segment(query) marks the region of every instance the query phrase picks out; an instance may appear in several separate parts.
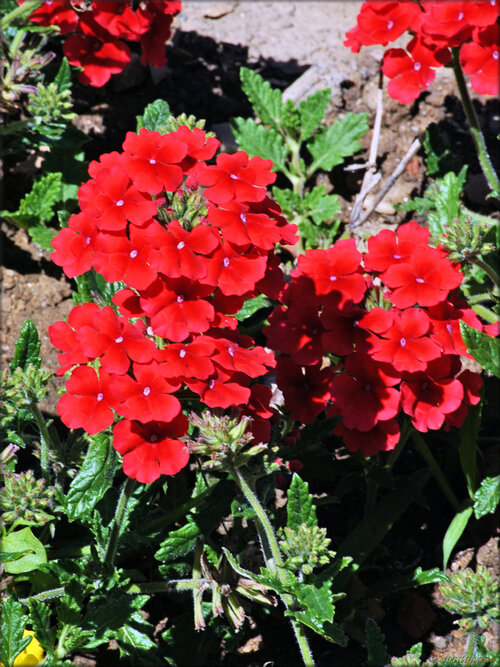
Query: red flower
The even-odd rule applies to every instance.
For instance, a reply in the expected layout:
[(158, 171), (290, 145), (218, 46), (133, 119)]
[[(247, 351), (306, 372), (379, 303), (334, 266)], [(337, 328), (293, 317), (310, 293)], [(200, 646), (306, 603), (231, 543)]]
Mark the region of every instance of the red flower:
[(141, 35), (148, 31), (150, 24), (141, 14), (134, 12), (125, 0), (120, 1), (112, 0), (94, 0), (92, 6), (92, 15), (94, 20), (111, 35), (116, 38), (121, 38), (126, 40), (137, 41)]
[(251, 213), (248, 206), (231, 200), (224, 205), (230, 210), (225, 210), (215, 207), (210, 207), (207, 216), (208, 222), (222, 229), (225, 241), (241, 246), (251, 244), (258, 248), (265, 250), (272, 250), (281, 239), (281, 233), (275, 221), (264, 213)]
[(219, 287), (222, 293), (228, 296), (235, 295), (242, 295), (253, 290), (256, 283), (264, 277), (267, 264), (267, 256), (257, 254), (257, 252), (249, 252), (243, 254), (227, 242), (223, 242), (221, 246), (207, 262), (207, 276), (202, 281)]
[(421, 31), (425, 35), (430, 37), (434, 43), (439, 43), (445, 46), (454, 47), (458, 46), (471, 37), (473, 25), (488, 25), (495, 22), (498, 12), (493, 5), (488, 2), (455, 1), (439, 2), (424, 2), (425, 12), (422, 19)]
[(204, 381), (189, 379), (185, 381), (186, 385), (193, 391), (199, 395), (201, 399), (208, 407), (225, 409), (236, 406), (248, 404), (251, 393), (250, 389), (242, 383), (245, 376), (231, 375), (218, 368), (214, 376)]
[(394, 418), (383, 422), (378, 422), (374, 428), (366, 432), (362, 432), (355, 429), (344, 429), (342, 425), (334, 431), (336, 434), (341, 435), (348, 450), (352, 452), (361, 450), (362, 455), (366, 457), (374, 455), (382, 451), (389, 451), (394, 449), (400, 438), (400, 432), (398, 423)]
[(94, 368), (82, 366), (75, 369), (66, 384), (66, 392), (58, 401), (57, 410), (63, 423), (69, 428), (82, 428), (92, 436), (108, 427), (114, 422), (114, 414), (112, 409), (116, 408), (117, 402), (114, 393), (110, 388), (111, 379), (107, 372), (101, 369), (98, 377)]
[(150, 483), (158, 479), (161, 474), (174, 475), (187, 465), (189, 458), (189, 454), (186, 447), (178, 438), (187, 433), (189, 423), (186, 417), (182, 413), (169, 422), (153, 421), (141, 425), (135, 421), (123, 420), (117, 423), (113, 430), (113, 446), (123, 457), (123, 470), (126, 475), (142, 483)]
[(443, 426), (445, 415), (453, 412), (458, 409), (464, 399), (464, 388), (459, 380), (452, 378), (456, 371), (452, 368), (452, 356), (443, 356), (428, 363), (426, 372), (419, 372), (407, 377), (401, 384), (402, 407), (405, 413), (409, 415), (416, 429), (422, 432), (429, 430), (438, 430)]
[(500, 29), (498, 25), (492, 25), (482, 30), (474, 30), (473, 41), (462, 45), (460, 52), (460, 62), (464, 71), (471, 76), (471, 86), (477, 93), (489, 95), (498, 95), (500, 91), (500, 65), (499, 61), (500, 45)]
[[(38, 25), (47, 26), (52, 25), (57, 26), (60, 30), (62, 35), (68, 34), (76, 29), (78, 25), (78, 15), (73, 6), (70, 0), (46, 0), (43, 4), (32, 12), (29, 20)], [(18, 4), (24, 4), (24, 0)]]
[(98, 233), (95, 219), (83, 212), (70, 216), (67, 228), (63, 228), (51, 242), (55, 251), (51, 253), (51, 258), (54, 263), (62, 267), (65, 274), (69, 279), (89, 271), (91, 267), (95, 248), (95, 241)]
[(181, 2), (162, 0), (157, 1), (149, 0), (144, 9), (141, 5), (137, 12), (148, 18), (152, 27), (149, 31), (140, 37), (140, 42), (142, 49), (142, 53), (140, 61), (143, 65), (149, 63), (155, 67), (162, 67), (166, 64), (165, 49), (165, 43), (171, 35), (170, 27), (172, 22), (173, 16), (181, 10)]
[(402, 49), (390, 49), (385, 52), (382, 68), (383, 73), (391, 80), (388, 85), (388, 92), (391, 97), (404, 104), (410, 103), (417, 99), (422, 91), (427, 89), (436, 76), (433, 68), (440, 67), (448, 62), (451, 56), (447, 49), (438, 50), (423, 43), (418, 37), (414, 37), (408, 45), (406, 51)]
[(49, 337), (52, 345), (63, 352), (57, 356), (60, 367), (57, 372), (57, 375), (62, 375), (72, 367), (78, 364), (85, 364), (93, 358), (84, 353), (80, 347), (77, 338), (77, 332), (84, 326), (92, 324), (94, 316), (100, 309), (95, 303), (86, 303), (74, 307), (69, 314), (67, 323), (63, 321), (56, 322), (48, 328)]
[(275, 181), (277, 175), (271, 172), (272, 164), (271, 160), (265, 160), (259, 157), (253, 157), (249, 159), (247, 154), (241, 150), (231, 155), (223, 153), (217, 157), (216, 166), (201, 166), (197, 172), (198, 181), (203, 185), (210, 186), (205, 191), (206, 199), (215, 204), (223, 204), (233, 199), (243, 202), (258, 202), (263, 200), (266, 195), (265, 187)]
[(377, 328), (377, 323), (373, 317), (369, 325), (372, 331), (381, 334), (382, 338), (378, 339), (374, 351), (370, 352), (372, 359), (392, 364), (397, 371), (404, 371), (413, 372), (425, 370), (428, 362), (441, 356), (441, 348), (427, 336), (430, 326), (430, 321), (428, 316), (423, 310), (411, 309), (399, 312), (395, 311), (391, 313), (393, 320), (392, 326), (385, 330), (386, 322), (381, 320), (381, 328)]
[(158, 370), (165, 378), (195, 378), (201, 380), (207, 379), (214, 371), (214, 366), (211, 358), (215, 349), (215, 343), (210, 337), (204, 336), (198, 336), (188, 343), (172, 343), (168, 345), (162, 350), (158, 351), (156, 357), (157, 361), (161, 362)]
[(452, 354), (465, 356), (473, 358), (468, 352), (461, 335), (460, 326), (460, 321), (464, 321), (470, 326), (481, 331), (482, 329), (482, 324), (473, 310), (459, 307), (450, 301), (444, 301), (428, 309), (428, 313), (431, 319), (431, 325), (430, 338), (441, 346), (444, 354)]
[(385, 46), (390, 42), (394, 41), (406, 30), (412, 27), (421, 13), (419, 6), (412, 2), (385, 2), (364, 2), (357, 18), (357, 30), (355, 34), (355, 39), (364, 45), (380, 44)]
[(384, 229), (375, 235), (368, 238), (368, 251), (364, 256), (364, 266), (369, 271), (384, 272), (391, 266), (408, 260), (417, 247), (421, 247), (428, 248), (428, 240), (430, 236), (429, 230), (412, 221), (400, 226), (396, 233), (388, 229)]
[(225, 372), (233, 373), (240, 372), (252, 378), (258, 377), (266, 373), (269, 368), (273, 368), (276, 363), (272, 352), (267, 351), (260, 346), (256, 346), (251, 349), (245, 349), (232, 341), (225, 339), (217, 339), (215, 343), (217, 351), (216, 355), (212, 357), (214, 364), (223, 368)]
[(187, 153), (187, 145), (169, 134), (164, 135), (142, 128), (137, 135), (129, 131), (123, 144), (123, 150), (125, 151), (124, 166), (129, 176), (140, 191), (153, 195), (157, 194), (163, 190), (170, 192), (175, 192), (181, 184), (183, 177), (182, 170), (179, 164), (185, 157)]
[(350, 239), (337, 241), (334, 246), (327, 249), (308, 250), (298, 258), (298, 271), (313, 280), (318, 295), (325, 295), (335, 291), (341, 294), (340, 306), (349, 300), (355, 303), (359, 302), (363, 299), (366, 288), (365, 280), (360, 272), (361, 253), (355, 248), (355, 239)]
[(365, 432), (371, 430), (378, 421), (386, 421), (396, 416), (399, 410), (400, 393), (393, 387), (400, 382), (400, 378), (391, 368), (375, 362), (366, 354), (353, 353), (346, 358), (344, 373), (335, 375), (330, 385), (330, 389), (333, 403), (340, 411), (343, 422), (347, 428)]
[(187, 145), (187, 154), (180, 165), (184, 174), (191, 174), (196, 169), (198, 162), (211, 159), (220, 145), (220, 142), (214, 137), (207, 138), (206, 133), (199, 128), (195, 128), (191, 129), (186, 126), (181, 126), (174, 132), (170, 135)]
[(133, 364), (134, 379), (128, 375), (118, 376), (113, 376), (111, 380), (111, 387), (119, 403), (116, 409), (117, 413), (129, 419), (136, 419), (143, 422), (152, 421), (170, 421), (178, 415), (181, 409), (179, 400), (170, 394), (179, 388), (180, 384), (176, 382), (170, 382), (161, 375), (158, 368), (158, 363), (153, 361), (148, 364)]
[(444, 258), (439, 250), (431, 248), (416, 248), (408, 260), (402, 263), (391, 266), (385, 271), (382, 278), (385, 284), (392, 290), (389, 296), (392, 303), (399, 308), (407, 308), (416, 304), (423, 306), (433, 306), (446, 299), (449, 292), (460, 285), (463, 276), (448, 260)]
[(104, 43), (92, 36), (74, 34), (67, 38), (63, 46), (64, 55), (72, 65), (83, 67), (83, 71), (78, 76), (81, 83), (98, 87), (102, 86), (110, 79), (111, 75), (121, 72), (130, 61), (131, 55), (129, 47), (123, 42), (110, 40)]
[(308, 366), (304, 368), (298, 365), (289, 357), (280, 354), (277, 364), (277, 383), (285, 398), (285, 406), (289, 411), (292, 419), (305, 423), (312, 423), (315, 419), (325, 408), (330, 396), (329, 384), (332, 377), (332, 368), (321, 369), (319, 364), (314, 366)]
[(358, 326), (366, 311), (349, 301), (340, 309), (339, 304), (338, 292), (327, 297), (324, 302), (320, 320), (324, 331), (321, 336), (321, 344), (324, 350), (340, 356), (351, 354), (354, 350), (361, 352), (369, 351), (369, 335), (366, 330)]

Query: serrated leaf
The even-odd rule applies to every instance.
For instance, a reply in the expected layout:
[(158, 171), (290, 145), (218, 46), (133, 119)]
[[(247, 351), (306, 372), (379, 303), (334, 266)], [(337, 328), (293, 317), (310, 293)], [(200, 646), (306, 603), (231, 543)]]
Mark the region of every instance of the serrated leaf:
[(119, 590), (113, 589), (109, 594), (96, 596), (87, 607), (87, 611), (82, 622), (82, 628), (92, 630), (92, 638), (85, 643), (86, 648), (95, 648), (110, 639), (115, 638), (120, 629), (134, 618), (135, 614), (148, 600), (148, 596), (130, 596)]
[(196, 538), (200, 536), (200, 531), (197, 525), (190, 520), (187, 524), (176, 530), (170, 532), (168, 536), (160, 545), (160, 547), (154, 555), (157, 560), (162, 561), (171, 561), (186, 555), (194, 549)]
[(58, 233), (58, 231), (48, 227), (41, 225), (33, 225), (28, 228), (28, 232), (33, 242), (38, 244), (44, 249), (49, 251), (53, 251), (53, 246), (52, 248), (51, 242)]
[(51, 612), (49, 607), (42, 601), (33, 599), (28, 601), (30, 621), (31, 625), (36, 637), (44, 651), (49, 655), (53, 653), (55, 644), (57, 639), (55, 631), (51, 630), (50, 623)]
[(17, 368), (21, 368), (22, 370), (26, 370), (30, 364), (39, 370), (42, 361), (39, 355), (41, 344), (37, 329), (34, 323), (31, 319), (27, 319), (21, 329), (18, 340), (15, 343), (15, 351), (13, 359), (9, 366), (10, 370), (13, 371)]
[(238, 321), (242, 322), (249, 318), (261, 309), (270, 307), (272, 304), (270, 300), (265, 295), (261, 294), (256, 297), (249, 299), (245, 301), (242, 307), (235, 316)]
[(23, 529), (12, 532), (4, 537), (0, 538), (0, 551), (9, 553), (16, 552), (29, 552), (19, 558), (5, 564), (4, 569), (8, 574), (18, 574), (30, 572), (37, 569), (40, 564), (47, 562), (47, 557), (44, 545), (34, 536), (30, 528), (28, 527)]
[[(452, 172), (448, 172), (442, 179), (438, 179), (431, 191), (435, 194), (431, 195), (436, 210), (429, 213), (428, 218), (428, 224), (432, 237), (440, 237), (445, 231), (445, 226), (451, 224), (454, 218), (459, 218), (461, 214), (460, 209), (460, 198), (465, 183), (467, 172), (467, 165), (464, 165), (459, 174)], [(426, 192), (427, 197), (430, 192)]]
[(348, 638), (337, 623), (328, 621), (322, 621), (312, 616), (306, 612), (294, 612), (286, 611), (285, 616), (292, 616), (306, 626), (314, 631), (328, 641), (335, 643), (343, 647), (347, 646)]
[(367, 660), (365, 663), (365, 667), (382, 667), (390, 661), (390, 657), (388, 653), (384, 635), (376, 622), (372, 619), (368, 618), (365, 625), (365, 632), (367, 655)]
[(63, 92), (69, 90), (71, 87), (71, 71), (69, 63), (67, 59), (63, 57), (61, 64), (57, 73), (54, 80), (59, 92)]
[(256, 114), (264, 123), (279, 131), (283, 110), (283, 105), (281, 92), (274, 88), (257, 73), (243, 66), (240, 70), (240, 76), (243, 90), (249, 99)]
[(298, 212), (301, 210), (303, 200), (300, 196), (289, 189), (284, 189), (273, 187), (272, 190), (273, 197), (280, 206), (281, 207), (283, 216), (288, 219), (293, 217)]
[(443, 553), (443, 570), (445, 570), (447, 566), (449, 558), (458, 541), (462, 535), (473, 512), (473, 506), (468, 506), (456, 514), (452, 520), (444, 536), (442, 545)]
[(283, 104), (283, 109), (282, 113), (281, 122), (282, 126), (286, 129), (288, 133), (292, 135), (297, 133), (300, 129), (301, 125), (301, 120), (300, 115), (298, 109), (294, 103), (291, 99), (286, 99)]
[(12, 667), (15, 659), (31, 642), (31, 636), (23, 638), (23, 632), (28, 619), (24, 612), (21, 604), (11, 596), (3, 600), (0, 612), (0, 661), (7, 667)]
[(426, 170), (427, 175), (433, 175), (453, 171), (454, 162), (454, 158), (451, 152), (447, 147), (443, 139), (442, 133), (436, 123), (431, 123), (426, 130), (423, 144), (426, 156), (425, 158)]
[(138, 132), (142, 128), (153, 131), (165, 133), (166, 129), (166, 125), (171, 115), (170, 107), (166, 101), (161, 99), (158, 99), (146, 106), (143, 116), (139, 116), (137, 119), (137, 128)]
[(309, 614), (322, 621), (326, 621), (330, 622), (333, 620), (335, 608), (332, 602), (331, 583), (329, 580), (324, 580), (321, 585), (307, 584), (302, 584), (297, 587), (296, 594), (298, 600), (307, 610)]
[(427, 197), (416, 197), (406, 202), (397, 203), (395, 207), (398, 211), (413, 212), (419, 215), (423, 215), (429, 211), (435, 209), (435, 206), (433, 200)]
[(325, 112), (328, 106), (331, 96), (331, 88), (326, 88), (315, 92), (299, 103), (298, 108), (301, 128), (300, 133), (300, 141), (304, 141), (310, 138), (314, 132), (319, 126), (324, 117)]
[(493, 374), (500, 379), (500, 338), (494, 338), (483, 332), (471, 327), (464, 322), (460, 320), (460, 329), (463, 341), (467, 348), (467, 350), (482, 367)]
[(309, 493), (308, 484), (301, 479), (295, 472), (288, 491), (287, 514), (287, 527), (293, 530), (297, 530), (301, 524), (305, 523), (309, 527), (313, 527), (317, 525), (316, 512), (313, 502), (313, 496)]
[(334, 122), (329, 128), (324, 127), (307, 146), (314, 159), (308, 172), (312, 173), (318, 169), (329, 171), (335, 166), (343, 162), (344, 158), (352, 155), (362, 148), (361, 141), (368, 129), (368, 115), (364, 112), (361, 113), (349, 113), (343, 118)]
[(61, 200), (62, 173), (58, 172), (52, 172), (46, 174), (36, 181), (34, 183), (30, 192), (23, 197), (16, 212), (3, 211), (2, 214), (8, 222), (26, 229), (33, 225), (39, 225), (50, 220), (54, 214), (53, 208), (55, 204)]
[(303, 202), (303, 212), (312, 218), (314, 222), (318, 225), (324, 222), (332, 220), (340, 211), (340, 205), (338, 195), (327, 195), (325, 185), (315, 186), (315, 188), (305, 195)]
[(89, 517), (94, 508), (112, 484), (116, 463), (116, 454), (111, 442), (110, 434), (102, 433), (89, 438), (89, 447), (85, 458), (78, 474), (72, 481), (66, 496), (65, 506), (68, 519), (71, 523), (77, 519), (81, 520)]
[(495, 477), (486, 477), (482, 482), (480, 486), (474, 494), (474, 513), (476, 518), (479, 519), (489, 513), (494, 514), (500, 501), (500, 476)]
[(250, 157), (257, 156), (266, 159), (271, 159), (273, 163), (272, 171), (284, 170), (285, 166), (285, 160), (288, 154), (289, 150), (284, 144), (283, 138), (273, 128), (266, 128), (263, 124), (258, 124), (251, 118), (235, 118), (231, 126), (234, 136), (239, 148), (247, 153)]

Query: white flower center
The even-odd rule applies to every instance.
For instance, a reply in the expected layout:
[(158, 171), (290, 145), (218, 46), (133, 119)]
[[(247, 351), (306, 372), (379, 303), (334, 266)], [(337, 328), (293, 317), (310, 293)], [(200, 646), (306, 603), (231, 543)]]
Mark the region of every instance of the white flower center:
[(134, 249), (129, 253), (129, 257), (133, 259), (133, 258), (137, 257), (138, 253), (138, 250)]
[(457, 20), (461, 22), (464, 17), (464, 13), (463, 12), (459, 12), (458, 17), (457, 15)]
[(330, 276), (329, 279), (331, 282), (335, 282), (337, 279), (337, 277), (335, 276)]
[(213, 389), (213, 388), (215, 384), (215, 379), (212, 379), (209, 384), (209, 388), (210, 390)]
[(391, 20), (390, 19), (387, 23), (387, 30), (391, 30), (394, 25), (394, 22)]
[(234, 175), (235, 174), (230, 174), (230, 178), (234, 180), (238, 180), (238, 176)]
[(151, 390), (149, 386), (146, 386), (143, 390), (143, 395), (147, 397), (150, 394)]
[(401, 259), (402, 256), (395, 254), (393, 256), (394, 259)]
[(407, 343), (406, 339), (403, 336), (400, 340), (400, 345), (401, 347), (405, 347)]
[(245, 224), (247, 223), (247, 219), (245, 214), (243, 213), (241, 213), (240, 216), (241, 221)]
[(180, 358), (184, 358), (186, 354), (186, 350), (185, 349), (181, 349), (179, 352), (179, 356)]
[(152, 158), (149, 161), (149, 162), (151, 165), (155, 165), (156, 164), (156, 160)]
[(152, 327), (150, 326), (148, 326), (146, 330), (146, 332), (149, 336), (153, 336), (154, 335), (154, 331)]
[(86, 240), (86, 245), (90, 244), (91, 240), (91, 237), (87, 237)]
[(184, 248), (185, 247), (185, 243), (182, 241), (180, 241), (177, 245), (177, 249), (179, 249), (179, 250)]
[(178, 298), (176, 299), (179, 304), (184, 302), (184, 296), (182, 295), (180, 295), (176, 297)]
[(97, 393), (96, 399), (98, 402), (102, 401), (104, 397), (103, 393), (99, 393), (98, 395)]
[(121, 199), (117, 201), (115, 205), (118, 207), (120, 207), (124, 205), (124, 200)]
[(115, 343), (122, 343), (124, 340), (125, 339), (121, 336), (120, 336), (116, 338), (115, 339)]
[(492, 55), (493, 59), (498, 60), (499, 58), (499, 52), (500, 51), (497, 50), (493, 51)]
[(223, 261), (223, 266), (227, 268), (230, 264), (230, 259), (227, 257), (225, 257)]
[(234, 348), (235, 347), (231, 346), (228, 348), (228, 352), (231, 357), (234, 357)]
[(419, 71), (421, 67), (421, 63), (417, 61), (417, 62), (414, 63), (414, 69), (415, 71)]
[(416, 278), (416, 282), (420, 284), (423, 284), (425, 282), (424, 279), (420, 278)]

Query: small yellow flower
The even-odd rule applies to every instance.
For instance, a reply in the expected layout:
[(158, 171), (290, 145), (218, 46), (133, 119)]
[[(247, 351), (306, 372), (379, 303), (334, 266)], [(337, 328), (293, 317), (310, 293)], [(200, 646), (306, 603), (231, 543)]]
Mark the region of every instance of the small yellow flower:
[(32, 639), (28, 646), (14, 659), (14, 667), (35, 667), (41, 664), (44, 659), (44, 651), (35, 636), (33, 631), (29, 630), (24, 630), (23, 634), (23, 638), (30, 635)]

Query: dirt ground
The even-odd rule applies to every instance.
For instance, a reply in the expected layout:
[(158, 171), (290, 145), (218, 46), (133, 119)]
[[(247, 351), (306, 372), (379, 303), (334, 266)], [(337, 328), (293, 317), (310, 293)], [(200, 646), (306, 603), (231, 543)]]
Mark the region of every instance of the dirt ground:
[[(354, 26), (361, 1), (267, 1), (262, 0), (222, 2), (185, 0), (181, 14), (175, 20), (175, 32), (168, 48), (168, 65), (161, 70), (147, 71), (135, 62), (103, 90), (91, 90), (74, 86), (75, 103), (78, 114), (75, 124), (89, 135), (90, 141), (85, 148), (87, 157), (91, 159), (106, 151), (119, 149), (126, 131), (136, 129), (134, 119), (147, 103), (159, 97), (166, 99), (174, 113), (192, 113), (207, 119), (207, 128), (216, 130), (223, 142), (228, 142), (227, 123), (236, 115), (250, 116), (251, 110), (239, 86), (238, 70), (241, 65), (251, 65), (275, 86), (285, 90), (313, 67), (313, 86), (332, 88), (329, 122), (349, 111), (367, 111), (373, 126), (378, 73), (383, 50), (380, 46), (367, 48), (357, 55), (341, 45), (344, 33)], [(51, 264), (49, 254), (30, 243), (25, 232), (15, 230), (2, 223), (3, 258), (2, 275), (2, 321), (0, 347), (3, 367), (12, 359), (15, 341), (26, 317), (34, 320), (42, 339), (42, 353), (45, 366), (53, 371), (57, 366), (57, 351), (50, 347), (46, 329), (54, 322), (66, 318), (72, 306), (71, 286), (58, 267)], [(384, 95), (384, 111), (378, 165), (384, 176), (390, 174), (416, 138), (420, 137), (430, 122), (441, 123), (443, 130), (467, 156), (472, 154), (470, 139), (454, 93), (454, 82), (451, 70), (441, 69), (431, 87), (417, 104), (403, 106)], [(395, 213), (391, 205), (423, 191), (424, 178), (422, 157), (416, 156), (366, 226), (367, 231), (382, 224), (388, 226), (400, 223), (403, 215)], [(330, 186), (340, 195), (343, 206), (342, 219), (347, 221), (364, 172), (336, 172)], [(5, 163), (4, 208), (13, 208), (22, 194), (23, 178), (32, 175), (26, 165)], [(435, 637), (430, 629), (429, 637), (434, 646), (431, 658), (438, 660), (460, 654), (460, 636)], [(478, 168), (472, 164), (467, 193), (470, 204), (480, 208), (484, 202), (484, 190)], [(494, 101), (483, 101), (477, 109), (491, 135), (498, 134), (500, 115)], [(356, 162), (366, 162), (371, 136), (369, 131), (362, 153), (355, 157)], [(48, 413), (53, 411), (57, 397), (55, 391), (46, 406)]]

